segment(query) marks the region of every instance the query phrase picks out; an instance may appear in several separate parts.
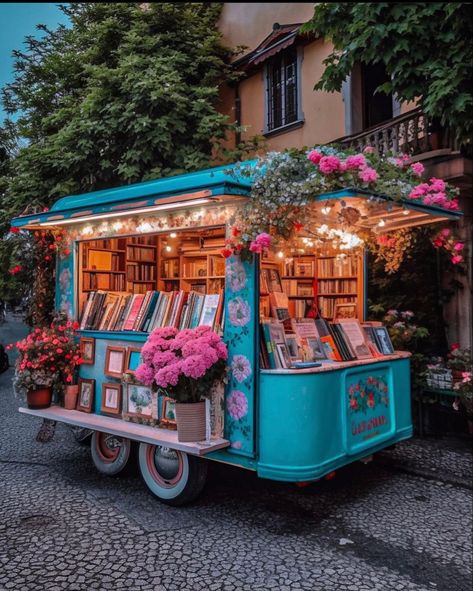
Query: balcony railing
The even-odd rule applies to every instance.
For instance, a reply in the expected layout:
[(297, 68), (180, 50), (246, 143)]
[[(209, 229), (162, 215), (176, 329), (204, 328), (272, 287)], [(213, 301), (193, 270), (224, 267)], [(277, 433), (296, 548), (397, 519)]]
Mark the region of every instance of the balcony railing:
[(391, 153), (408, 153), (412, 155), (416, 155), (443, 148), (454, 148), (453, 142), (445, 130), (439, 130), (433, 131), (428, 118), (418, 107), (417, 108), (379, 125), (367, 129), (359, 133), (337, 139), (332, 143), (360, 150), (369, 145), (375, 148), (380, 155), (387, 155)]

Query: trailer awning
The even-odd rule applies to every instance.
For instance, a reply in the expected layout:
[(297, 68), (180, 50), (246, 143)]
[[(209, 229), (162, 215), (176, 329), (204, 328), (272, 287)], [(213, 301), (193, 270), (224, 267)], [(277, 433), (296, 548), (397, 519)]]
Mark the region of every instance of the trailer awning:
[[(251, 190), (252, 178), (238, 173), (238, 165), (226, 165), (219, 167), (191, 173), (61, 198), (46, 212), (22, 216), (13, 219), (11, 226), (26, 229), (34, 229), (75, 224), (87, 221), (105, 220), (136, 215), (144, 216), (161, 211), (170, 211), (249, 198)], [(436, 222), (459, 219), (463, 213), (421, 203), (409, 199), (397, 201), (383, 195), (361, 190), (348, 188), (316, 196), (313, 200), (327, 211), (327, 220), (334, 228), (339, 223), (336, 215), (342, 205), (350, 205), (357, 208), (362, 214), (357, 226), (368, 229), (385, 232)], [(247, 161), (247, 165), (252, 168), (257, 161)]]
[(251, 179), (231, 172), (233, 166), (227, 165), (206, 170), (108, 189), (63, 197), (54, 204), (49, 211), (17, 217), (12, 220), (12, 226), (25, 229), (34, 229), (51, 226), (60, 226), (101, 219), (106, 220), (125, 216), (153, 214), (160, 211), (169, 211), (228, 201), (248, 196), (251, 188)]

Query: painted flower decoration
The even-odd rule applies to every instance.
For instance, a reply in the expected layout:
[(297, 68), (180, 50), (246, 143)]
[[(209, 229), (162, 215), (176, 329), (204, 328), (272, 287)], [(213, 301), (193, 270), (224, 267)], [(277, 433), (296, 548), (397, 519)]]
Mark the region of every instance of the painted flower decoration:
[(228, 310), (230, 323), (234, 326), (246, 326), (250, 320), (251, 316), (251, 309), (248, 302), (244, 300), (238, 296), (228, 302)]
[(231, 367), (232, 373), (237, 382), (241, 383), (245, 380), (252, 374), (252, 370), (250, 362), (246, 356), (238, 354), (233, 356)]
[(232, 419), (236, 420), (240, 420), (247, 414), (248, 410), (248, 401), (244, 393), (239, 390), (233, 390), (228, 397), (226, 403), (228, 412)]

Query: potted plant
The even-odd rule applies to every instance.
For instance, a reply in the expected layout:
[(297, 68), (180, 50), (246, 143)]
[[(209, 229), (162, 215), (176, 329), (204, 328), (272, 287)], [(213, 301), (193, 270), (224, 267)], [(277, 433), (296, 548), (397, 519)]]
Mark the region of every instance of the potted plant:
[(451, 349), (448, 355), (447, 367), (452, 370), (453, 378), (454, 382), (462, 381), (463, 378), (462, 374), (471, 370), (473, 363), (471, 348), (463, 348), (457, 343), (451, 344)]
[[(77, 327), (77, 323), (68, 321), (63, 314), (56, 316), (49, 327), (36, 328), (24, 339), (16, 343), (18, 354), (15, 366), (14, 389), (18, 396), (25, 398), (29, 408), (46, 408), (50, 406), (52, 398), (52, 387), (58, 387), (62, 390), (73, 383), (76, 369), (81, 362), (79, 347), (74, 338), (74, 332)], [(68, 397), (68, 409), (72, 403)]]
[(468, 422), (468, 427), (470, 434), (473, 434), (473, 382), (472, 378), (473, 368), (473, 361), (472, 350), (469, 348), (461, 348), (459, 344), (453, 344), (448, 355), (447, 366), (452, 370), (453, 376), (453, 390), (459, 394), (460, 400), (466, 411)]
[(210, 396), (213, 385), (224, 377), (226, 369), (227, 348), (222, 339), (207, 326), (201, 326), (194, 329), (186, 329), (179, 331), (173, 327), (159, 328), (151, 333), (141, 352), (142, 363), (135, 371), (136, 379), (175, 400), (178, 441), (200, 441), (206, 438), (206, 427), (205, 399)]

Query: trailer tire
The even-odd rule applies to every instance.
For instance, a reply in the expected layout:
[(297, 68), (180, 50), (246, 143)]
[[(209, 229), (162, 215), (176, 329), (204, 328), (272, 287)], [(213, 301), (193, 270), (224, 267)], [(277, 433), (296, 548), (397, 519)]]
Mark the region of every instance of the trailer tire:
[(204, 487), (207, 475), (207, 461), (164, 446), (140, 443), (139, 450), (139, 465), (141, 476), (151, 493), (164, 503), (173, 506), (179, 506), (189, 503), (199, 495)]
[(110, 476), (115, 476), (123, 473), (129, 467), (132, 456), (132, 441), (128, 439), (108, 434), (98, 431), (94, 431), (91, 440), (91, 452), (92, 460), (97, 470), (101, 473)]

